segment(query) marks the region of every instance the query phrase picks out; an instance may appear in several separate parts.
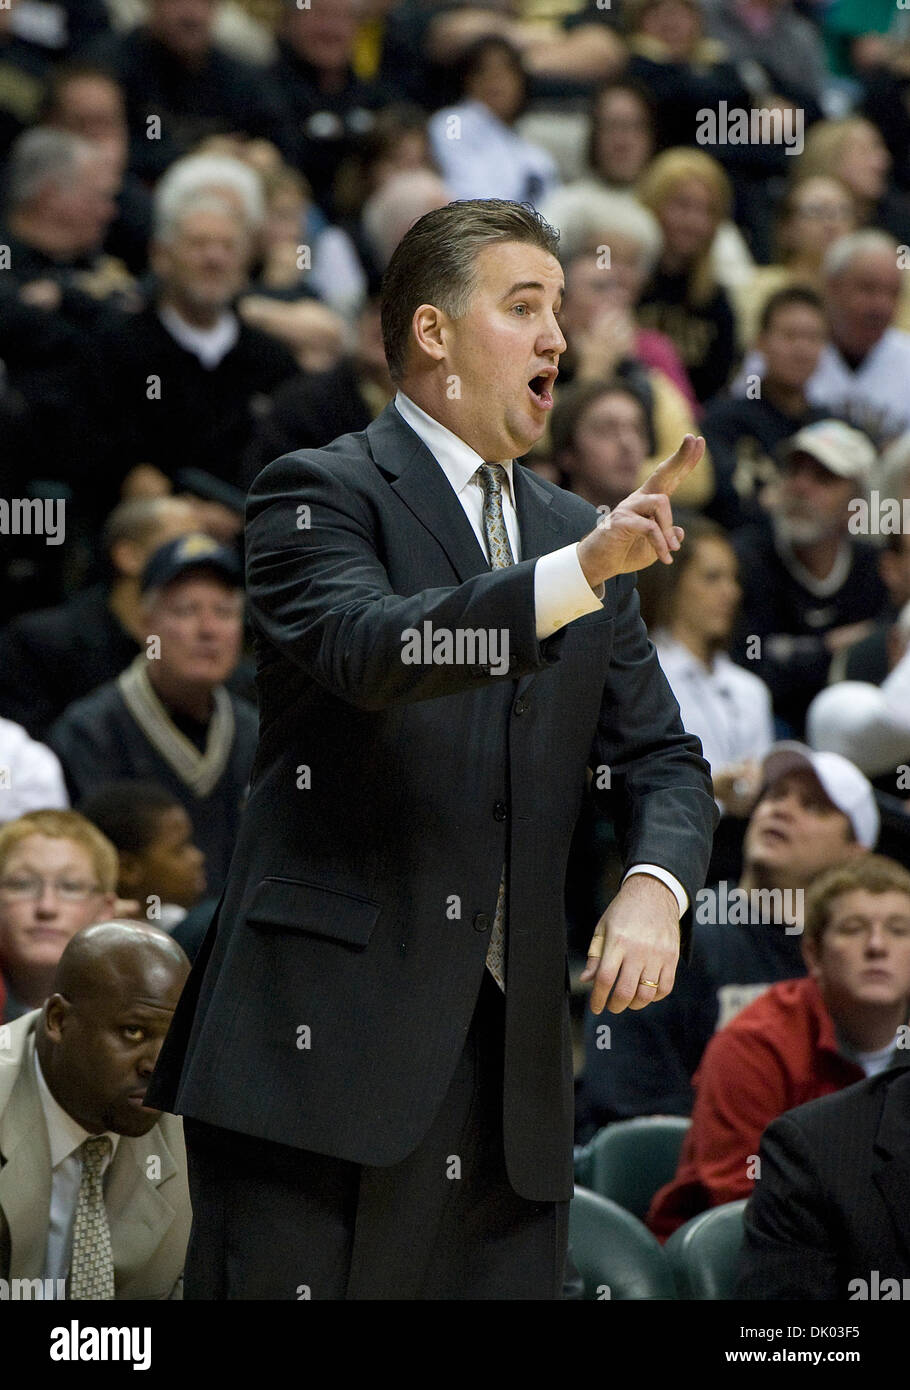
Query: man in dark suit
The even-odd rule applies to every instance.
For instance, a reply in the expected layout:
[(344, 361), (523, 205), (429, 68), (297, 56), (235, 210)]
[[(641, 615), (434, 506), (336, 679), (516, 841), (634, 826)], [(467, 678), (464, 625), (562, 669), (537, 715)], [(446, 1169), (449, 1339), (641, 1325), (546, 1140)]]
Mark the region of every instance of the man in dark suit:
[(907, 1299), (910, 1276), (910, 1069), (902, 1064), (838, 1092), (810, 1102), (780, 1117), (767, 1129), (760, 1145), (761, 1177), (745, 1213), (745, 1238), (736, 1297), (757, 1300), (850, 1300)]
[(707, 765), (681, 720), (639, 616), (634, 571), (680, 547), (667, 496), (700, 459), (704, 442), (691, 438), (608, 517), (514, 462), (543, 432), (563, 339), (557, 317), (564, 284), (552, 230), (527, 208), (493, 199), (452, 204), (418, 219), (395, 252), (383, 285), (383, 338), (397, 397), (365, 431), (272, 462), (252, 485), (247, 514), (248, 595), (257, 644), (260, 740), (250, 795), (224, 895), (159, 1062), (149, 1099), (185, 1117), (195, 1215), (185, 1293), (191, 1298), (557, 1298), (562, 1286), (572, 1174), (572, 1067), (568, 1013), (564, 889), (568, 849), (590, 766), (600, 802), (614, 817), (627, 871), (622, 887), (595, 930), (585, 976), (594, 980), (593, 1009), (641, 1008), (672, 989), (682, 913), (705, 877), (715, 813)]

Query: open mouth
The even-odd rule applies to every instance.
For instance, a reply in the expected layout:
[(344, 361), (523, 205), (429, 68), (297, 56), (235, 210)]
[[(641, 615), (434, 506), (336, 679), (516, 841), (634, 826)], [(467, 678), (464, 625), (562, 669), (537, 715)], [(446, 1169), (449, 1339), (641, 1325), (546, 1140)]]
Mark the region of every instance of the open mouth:
[(543, 410), (550, 410), (553, 405), (553, 397), (551, 388), (558, 374), (557, 369), (553, 368), (538, 374), (531, 378), (528, 384), (529, 391), (536, 405)]

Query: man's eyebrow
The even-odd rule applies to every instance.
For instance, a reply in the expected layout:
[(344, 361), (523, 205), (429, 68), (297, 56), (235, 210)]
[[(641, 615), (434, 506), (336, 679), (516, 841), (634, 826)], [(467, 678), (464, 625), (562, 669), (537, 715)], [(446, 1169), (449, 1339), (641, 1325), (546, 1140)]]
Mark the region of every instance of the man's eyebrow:
[[(508, 299), (517, 293), (529, 290), (536, 290), (544, 293), (546, 287), (540, 282), (518, 282), (511, 287), (503, 297), (504, 300)], [(557, 294), (561, 299), (564, 294), (564, 284), (558, 287)]]

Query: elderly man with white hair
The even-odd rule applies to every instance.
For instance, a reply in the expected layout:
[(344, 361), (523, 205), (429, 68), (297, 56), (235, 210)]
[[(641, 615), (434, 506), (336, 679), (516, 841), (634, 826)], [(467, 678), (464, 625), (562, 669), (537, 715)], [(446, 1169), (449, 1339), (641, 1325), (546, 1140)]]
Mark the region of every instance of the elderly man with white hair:
[(114, 504), (119, 496), (162, 495), (176, 483), (197, 493), (197, 485), (180, 475), (189, 468), (216, 481), (201, 495), (219, 499), (235, 512), (237, 530), (242, 500), (223, 490), (240, 482), (243, 456), (253, 432), (261, 400), (299, 370), (292, 352), (270, 335), (247, 325), (236, 313), (235, 302), (247, 284), (257, 206), (245, 166), (227, 160), (219, 173), (214, 160), (208, 162), (210, 181), (191, 179), (178, 170), (156, 199), (154, 235), (149, 258), (157, 281), (156, 299), (140, 313), (109, 326), (93, 346), (86, 410), (93, 423), (94, 483)]
[(880, 438), (888, 438), (910, 428), (910, 335), (894, 326), (909, 251), (885, 232), (866, 229), (843, 236), (830, 247), (823, 263), (824, 298), (829, 320), (831, 340), (824, 348), (817, 369), (807, 384), (807, 394), (811, 402), (827, 406), (835, 413), (846, 413)]

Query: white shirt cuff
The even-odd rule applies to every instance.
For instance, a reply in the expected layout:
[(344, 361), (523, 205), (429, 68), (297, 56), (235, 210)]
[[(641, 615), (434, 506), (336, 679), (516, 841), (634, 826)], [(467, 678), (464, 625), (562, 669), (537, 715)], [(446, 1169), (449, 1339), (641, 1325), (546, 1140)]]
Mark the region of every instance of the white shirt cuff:
[(623, 884), (627, 878), (635, 874), (648, 874), (660, 880), (673, 892), (678, 902), (680, 919), (685, 912), (689, 904), (688, 896), (684, 888), (674, 876), (662, 867), (651, 864), (638, 864), (631, 867), (624, 875), (622, 880)]
[(602, 607), (604, 585), (599, 586), (599, 592), (593, 591), (584, 575), (577, 554), (577, 542), (540, 557), (535, 565), (534, 582), (536, 633), (538, 640), (542, 641), (570, 622)]

